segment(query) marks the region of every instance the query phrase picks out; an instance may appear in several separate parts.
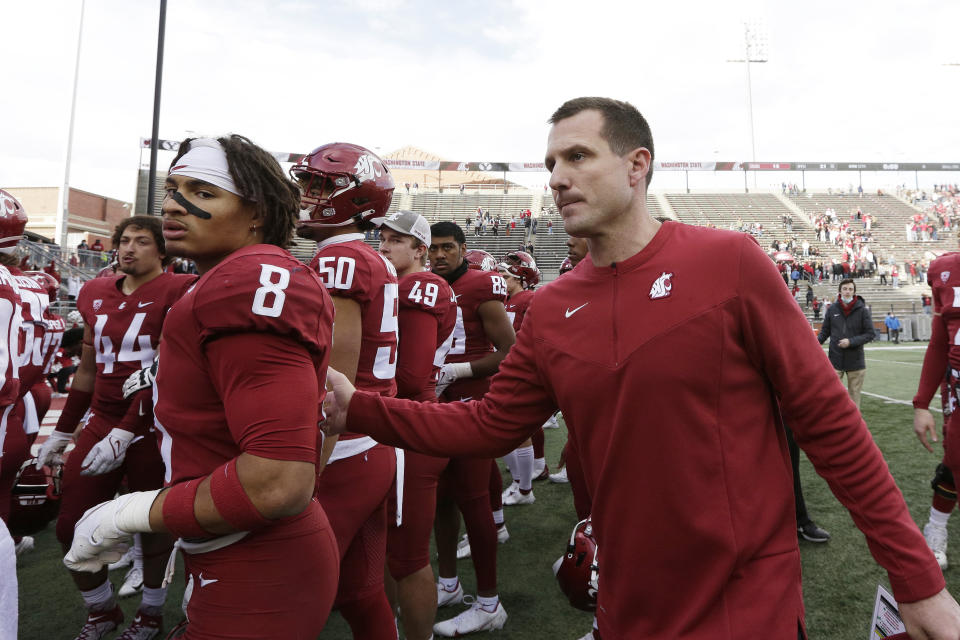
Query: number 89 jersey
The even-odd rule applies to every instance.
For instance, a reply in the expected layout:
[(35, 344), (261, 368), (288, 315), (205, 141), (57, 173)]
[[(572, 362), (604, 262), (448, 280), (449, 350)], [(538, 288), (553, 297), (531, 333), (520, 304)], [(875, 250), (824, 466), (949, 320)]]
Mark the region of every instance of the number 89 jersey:
[(393, 397), (396, 393), (395, 375), (396, 371), (398, 335), (398, 280), (394, 266), (364, 242), (362, 233), (339, 235), (321, 242), (310, 266), (316, 271), (331, 297), (349, 298), (357, 302), (361, 310), (362, 335), (355, 384), (358, 389)]
[(932, 294), (934, 311), (942, 315), (948, 332), (949, 357), (951, 368), (960, 369), (960, 253), (949, 253), (938, 258), (932, 262), (928, 271), (928, 283), (932, 289)]
[(129, 401), (123, 399), (122, 384), (131, 373), (152, 364), (160, 340), (161, 332), (167, 312), (197, 277), (189, 274), (163, 273), (128, 295), (122, 292), (123, 276), (116, 278), (99, 278), (88, 281), (81, 290), (77, 300), (77, 307), (86, 325), (92, 329), (96, 359), (97, 374), (91, 406), (92, 411), (98, 415), (119, 420), (124, 416)]

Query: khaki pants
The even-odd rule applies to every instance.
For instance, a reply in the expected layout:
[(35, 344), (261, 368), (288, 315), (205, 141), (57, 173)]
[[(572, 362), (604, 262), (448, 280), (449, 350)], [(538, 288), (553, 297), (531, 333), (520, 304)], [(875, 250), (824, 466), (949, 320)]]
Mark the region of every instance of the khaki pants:
[(860, 405), (861, 393), (865, 376), (865, 369), (851, 371), (845, 371), (835, 370), (842, 383), (845, 372), (847, 376), (847, 384), (849, 395), (859, 409)]

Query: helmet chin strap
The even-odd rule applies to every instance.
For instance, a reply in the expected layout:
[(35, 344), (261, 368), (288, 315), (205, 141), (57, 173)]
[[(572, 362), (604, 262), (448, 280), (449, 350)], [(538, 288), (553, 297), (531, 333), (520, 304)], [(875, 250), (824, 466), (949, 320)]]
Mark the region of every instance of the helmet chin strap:
[(173, 191), (171, 198), (185, 209), (188, 213), (193, 215), (202, 219), (209, 219), (213, 216), (207, 212), (188, 201), (179, 191)]

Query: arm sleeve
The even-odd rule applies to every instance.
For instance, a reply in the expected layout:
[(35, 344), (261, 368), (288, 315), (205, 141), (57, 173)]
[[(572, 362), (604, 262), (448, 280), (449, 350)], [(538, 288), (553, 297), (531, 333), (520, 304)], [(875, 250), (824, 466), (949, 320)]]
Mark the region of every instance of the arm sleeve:
[(933, 315), (931, 337), (925, 354), (917, 392), (913, 399), (913, 407), (927, 409), (933, 397), (945, 378), (947, 366), (947, 332), (944, 321), (941, 315)]
[(862, 323), (861, 328), (861, 333), (850, 339), (851, 346), (861, 346), (871, 341), (875, 338), (875, 331), (870, 310), (865, 308), (861, 319)]
[(830, 336), (830, 324), (825, 314), (821, 325), (821, 329), (817, 337), (819, 344), (823, 344)]
[[(862, 418), (822, 351), (814, 341), (805, 318), (785, 290), (769, 260), (749, 237), (742, 246), (739, 280), (739, 293), (744, 341), (751, 358), (769, 380), (780, 400), (783, 416), (819, 474), (826, 480), (835, 496), (849, 511), (856, 525), (864, 534), (873, 557), (887, 570), (896, 600), (903, 602), (913, 602), (934, 595), (945, 587), (943, 575), (912, 518), (904, 500)], [(817, 384), (797, 384), (798, 380), (821, 381)]]
[(424, 311), (412, 309), (401, 309), (399, 316), (399, 339), (396, 377), (397, 387), (397, 396), (425, 401), (434, 393), (431, 379), (433, 372), (437, 330), (437, 317), (433, 314)]
[(411, 449), (428, 455), (470, 457), (498, 457), (511, 451), (533, 433), (556, 409), (556, 403), (541, 375), (534, 349), (534, 317), (528, 310), (523, 329), (491, 382), (490, 388), (481, 401), (442, 403), (422, 403), (383, 397), (378, 394), (358, 391), (354, 395), (348, 410), (347, 430), (367, 434), (382, 443)]
[(222, 400), (228, 425), (235, 440), (244, 452), (270, 459), (316, 463), (317, 456), (318, 391), (319, 385), (315, 365), (304, 347), (292, 339), (271, 334), (246, 334), (226, 335), (207, 343), (205, 349), (211, 376)]

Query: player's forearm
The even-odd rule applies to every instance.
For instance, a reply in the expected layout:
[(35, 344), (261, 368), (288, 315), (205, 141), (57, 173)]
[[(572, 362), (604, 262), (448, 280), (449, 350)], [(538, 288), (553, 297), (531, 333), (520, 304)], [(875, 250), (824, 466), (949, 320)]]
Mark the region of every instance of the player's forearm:
[(936, 314), (933, 318), (931, 337), (924, 357), (918, 389), (913, 401), (913, 407), (918, 408), (928, 408), (933, 396), (944, 379), (947, 367), (947, 334), (942, 317)]
[(478, 378), (487, 377), (491, 376), (497, 372), (501, 363), (506, 356), (507, 352), (498, 350), (490, 353), (476, 360), (470, 362), (473, 377)]

